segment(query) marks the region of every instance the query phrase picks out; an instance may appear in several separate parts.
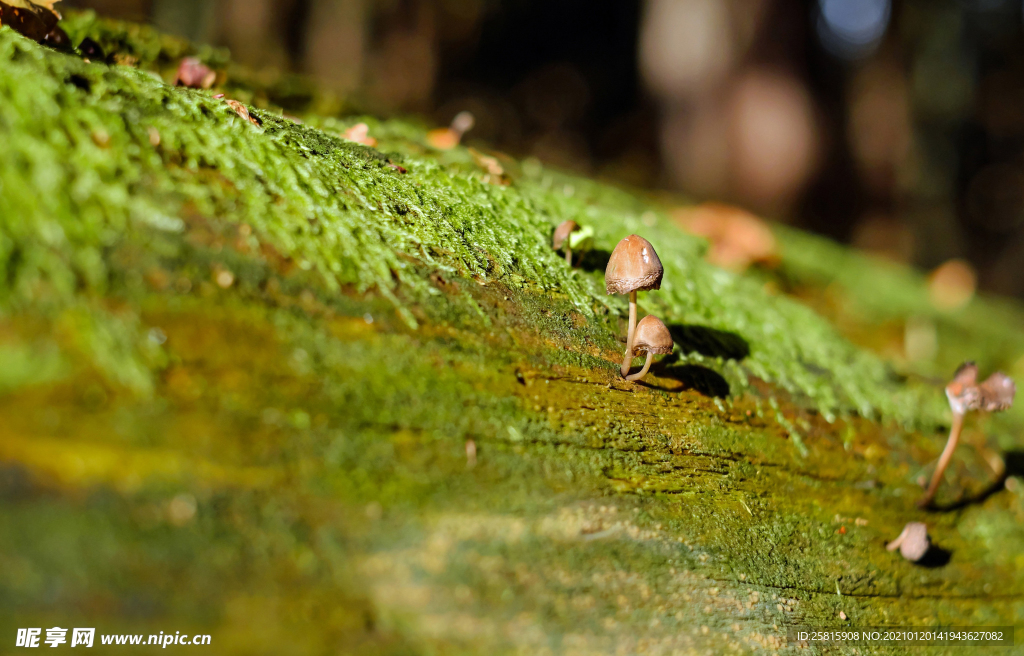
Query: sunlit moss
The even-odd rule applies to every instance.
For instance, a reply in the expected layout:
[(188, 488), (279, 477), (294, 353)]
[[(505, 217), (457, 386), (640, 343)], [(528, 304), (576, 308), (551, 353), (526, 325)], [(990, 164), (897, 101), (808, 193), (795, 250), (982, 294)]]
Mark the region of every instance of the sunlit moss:
[[(897, 383), (878, 357), (850, 345), (826, 322), (797, 303), (765, 292), (759, 282), (711, 267), (701, 260), (702, 242), (679, 231), (659, 208), (624, 192), (532, 165), (514, 172), (512, 186), (488, 184), (470, 162), (444, 164), (425, 154), (411, 154), (410, 131), (382, 125), (380, 151), (349, 143), (337, 136), (260, 111), (263, 128), (252, 127), (208, 94), (173, 88), (135, 68), (88, 63), (35, 46), (7, 31), (0, 41), (0, 55), (7, 63), (0, 79), (5, 102), (0, 114), (5, 134), (0, 177), (6, 189), (33, 189), (33, 193), (5, 193), (2, 200), (6, 284), (0, 291), (0, 302), (11, 308), (43, 303), (68, 304), (77, 296), (108, 293), (111, 271), (104, 252), (125, 241), (145, 242), (185, 229), (181, 217), (198, 216), (250, 226), (254, 238), (316, 276), (329, 291), (349, 286), (389, 298), (406, 322), (416, 324), (409, 307), (438, 291), (424, 272), (431, 271), (564, 298), (587, 319), (609, 309), (621, 315), (623, 300), (603, 294), (601, 271), (569, 270), (548, 247), (552, 225), (570, 216), (594, 229), (596, 247), (606, 252), (625, 234), (641, 231), (655, 243), (667, 272), (662, 290), (643, 299), (644, 310), (656, 312), (668, 323), (692, 324), (735, 333), (749, 344), (749, 355), (740, 364), (691, 356), (692, 362), (715, 368), (741, 393), (751, 375), (805, 399), (829, 415), (850, 411), (929, 427), (941, 421), (941, 407), (930, 390)], [(407, 153), (388, 155), (389, 135), (406, 135), (394, 144)], [(605, 346), (615, 339), (614, 330), (604, 334)]]

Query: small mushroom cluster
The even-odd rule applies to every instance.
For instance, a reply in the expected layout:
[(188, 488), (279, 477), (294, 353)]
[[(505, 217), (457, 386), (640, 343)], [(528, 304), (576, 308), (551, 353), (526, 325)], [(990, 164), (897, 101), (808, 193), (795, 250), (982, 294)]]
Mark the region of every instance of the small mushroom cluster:
[[(619, 242), (612, 253), (605, 271), (606, 290), (608, 294), (629, 294), (629, 315), (625, 353), (621, 367), (621, 375), (628, 380), (634, 381), (642, 379), (648, 373), (654, 355), (671, 353), (673, 346), (672, 337), (664, 323), (653, 315), (646, 316), (637, 324), (637, 292), (660, 289), (664, 271), (660, 259), (650, 242), (637, 235), (630, 235)], [(629, 374), (633, 358), (646, 351), (646, 361), (641, 371), (633, 375)]]
[(1001, 372), (995, 372), (982, 382), (978, 381), (978, 368), (974, 362), (966, 362), (957, 369), (951, 382), (946, 386), (945, 391), (952, 413), (952, 423), (948, 439), (930, 483), (924, 496), (917, 504), (922, 507), (928, 507), (933, 500), (958, 443), (966, 414), (971, 411), (998, 412), (1010, 408), (1013, 402), (1016, 390), (1014, 381)]

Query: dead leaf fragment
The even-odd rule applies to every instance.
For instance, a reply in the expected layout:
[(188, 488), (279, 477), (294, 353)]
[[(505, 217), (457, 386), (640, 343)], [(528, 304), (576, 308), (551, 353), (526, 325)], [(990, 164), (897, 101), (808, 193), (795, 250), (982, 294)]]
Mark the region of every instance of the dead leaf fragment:
[(342, 138), (374, 148), (377, 144), (377, 140), (369, 136), (369, 126), (365, 123), (357, 123), (349, 128), (341, 134)]
[(116, 65), (133, 67), (137, 67), (139, 60), (137, 56), (127, 53), (122, 53), (114, 53), (112, 57), (113, 61)]
[(928, 284), (928, 291), (930, 300), (933, 306), (941, 310), (954, 310), (965, 306), (974, 296), (977, 284), (977, 276), (973, 267), (968, 263), (959, 259), (952, 259), (940, 265), (929, 275)]
[(496, 158), (492, 156), (484, 154), (472, 148), (467, 148), (477, 165), (485, 170), (488, 173), (482, 177), (483, 181), (490, 184), (507, 185), (511, 183), (505, 175), (504, 169)]
[(236, 100), (230, 99), (224, 99), (224, 102), (230, 106), (239, 116), (258, 127), (262, 126), (262, 121), (257, 117), (250, 114), (247, 107), (242, 103)]
[(500, 176), (504, 174), (503, 168), (496, 158), (482, 153), (470, 147), (469, 151), (477, 165), (485, 169), (490, 175)]
[(186, 57), (180, 62), (175, 81), (175, 86), (183, 86), (195, 89), (210, 89), (213, 85), (216, 79), (216, 72), (205, 65), (198, 59), (194, 57)]
[(426, 137), (428, 144), (439, 150), (450, 150), (459, 144), (460, 137), (449, 128), (438, 128), (429, 131)]
[(42, 42), (57, 24), (61, 17), (53, 8), (53, 4), (59, 0), (42, 0), (38, 2), (31, 2), (27, 0), (0, 0), (0, 25), (7, 25), (21, 34), (38, 42)]
[(754, 263), (769, 263), (775, 259), (776, 245), (774, 236), (763, 220), (741, 208), (718, 203), (706, 203), (692, 208), (680, 208), (674, 212), (675, 221), (685, 230), (708, 239), (711, 245), (707, 255), (708, 261), (716, 266), (741, 272)]

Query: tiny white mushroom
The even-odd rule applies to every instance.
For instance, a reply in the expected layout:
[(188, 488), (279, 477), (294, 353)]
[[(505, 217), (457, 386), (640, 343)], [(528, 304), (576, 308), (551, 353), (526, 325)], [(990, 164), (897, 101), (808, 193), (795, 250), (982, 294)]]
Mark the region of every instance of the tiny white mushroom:
[(918, 562), (928, 551), (930, 547), (930, 539), (927, 532), (927, 527), (924, 523), (916, 522), (909, 522), (897, 538), (886, 545), (888, 551), (899, 549), (902, 556), (909, 561)]

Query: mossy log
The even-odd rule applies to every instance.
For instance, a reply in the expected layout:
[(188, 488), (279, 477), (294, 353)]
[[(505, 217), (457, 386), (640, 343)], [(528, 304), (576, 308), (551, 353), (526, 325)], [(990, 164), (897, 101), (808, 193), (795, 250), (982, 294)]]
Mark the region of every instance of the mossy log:
[[(1020, 410), (971, 422), (933, 511), (914, 506), (949, 428), (941, 381), (964, 358), (1024, 376), (1024, 310), (1009, 301), (977, 298), (958, 312), (934, 309), (919, 275), (778, 227), (779, 264), (732, 274), (703, 262), (706, 243), (675, 226), (668, 201), (495, 154), (493, 162), (466, 148), (432, 150), (420, 125), (367, 118), (375, 149), (339, 137), (356, 119), (331, 118), (341, 105), (301, 83), (246, 74), (216, 51), (200, 50), (143, 28), (79, 14), (62, 22), (74, 41), (93, 37), (109, 54), (105, 63), (48, 50), (6, 28), (0, 29), (0, 412), (0, 632), (8, 641), (17, 627), (86, 626), (103, 633), (203, 633), (219, 654), (436, 653), (722, 653), (800, 649), (786, 634), (792, 627), (1024, 625), (1024, 493)], [(618, 377), (626, 300), (603, 293), (603, 264), (618, 239), (639, 232), (655, 245), (666, 270), (662, 290), (641, 296), (641, 313), (657, 313), (673, 332), (678, 347), (637, 384)], [(210, 93), (172, 87), (173, 68), (188, 53), (229, 71), (221, 90), (252, 105), (256, 127)], [(883, 548), (910, 520), (928, 523), (936, 549), (924, 564), (911, 564)], [(550, 246), (551, 232), (565, 218), (593, 229), (594, 248), (574, 269)], [(927, 362), (907, 361), (901, 347), (907, 328), (923, 324), (938, 346)]]

